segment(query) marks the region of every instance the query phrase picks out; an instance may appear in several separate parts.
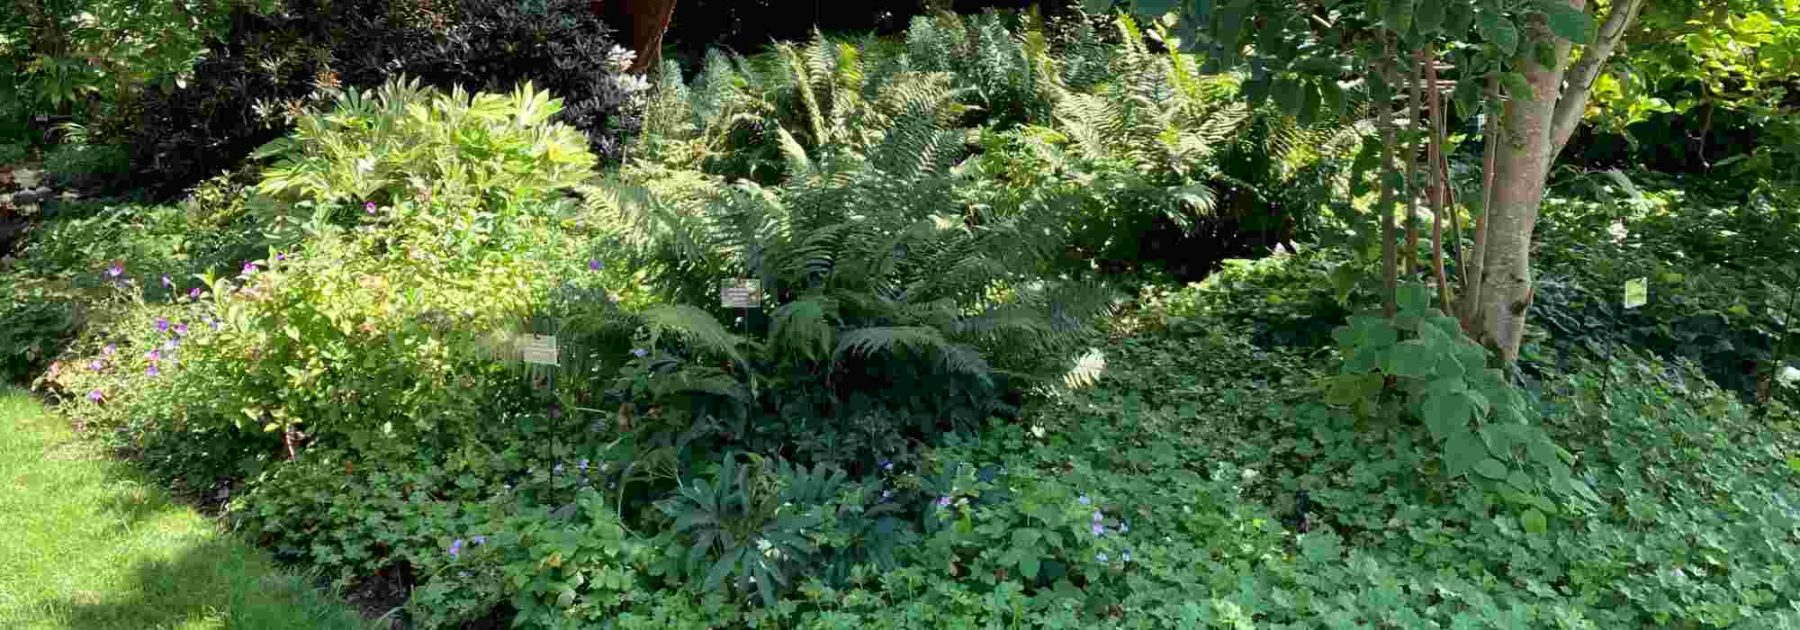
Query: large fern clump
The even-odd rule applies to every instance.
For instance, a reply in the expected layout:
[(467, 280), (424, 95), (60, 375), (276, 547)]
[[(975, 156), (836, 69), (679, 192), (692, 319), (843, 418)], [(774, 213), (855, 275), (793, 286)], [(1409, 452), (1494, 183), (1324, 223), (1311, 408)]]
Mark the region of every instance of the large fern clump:
[[(812, 461), (876, 461), (1005, 412), (1010, 396), (1036, 383), (1055, 384), (1095, 361), (1086, 341), (1113, 296), (1094, 269), (1101, 260), (1135, 257), (1139, 235), (1160, 224), (1193, 233), (1232, 210), (1220, 195), (1247, 180), (1219, 159), (1256, 146), (1282, 144), (1273, 163), (1291, 169), (1322, 159), (1328, 150), (1301, 155), (1308, 128), (1236, 103), (1237, 78), (1202, 75), (1191, 57), (1146, 43), (1166, 35), (1120, 16), (1104, 34), (1085, 22), (1048, 27), (1032, 16), (916, 17), (902, 40), (813, 38), (748, 57), (711, 52), (689, 80), (669, 61), (646, 108), (644, 132), (626, 164), (586, 191), (591, 221), (618, 225), (635, 267), (675, 305), (643, 314), (637, 335), (646, 354), (609, 388), (620, 404), (648, 412), (677, 434), (668, 445), (715, 439)], [(720, 284), (756, 280), (766, 297), (758, 309), (719, 307)]]

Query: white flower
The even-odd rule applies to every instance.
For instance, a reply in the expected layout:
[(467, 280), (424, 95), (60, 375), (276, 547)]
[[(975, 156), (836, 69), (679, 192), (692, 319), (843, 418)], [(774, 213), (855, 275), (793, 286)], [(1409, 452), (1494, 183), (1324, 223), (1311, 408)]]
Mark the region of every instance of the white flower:
[(1778, 374), (1777, 379), (1782, 385), (1789, 386), (1793, 386), (1800, 385), (1800, 369), (1792, 366), (1786, 366)]
[(1622, 221), (1617, 221), (1610, 225), (1609, 231), (1615, 243), (1623, 243), (1629, 235), (1629, 231)]

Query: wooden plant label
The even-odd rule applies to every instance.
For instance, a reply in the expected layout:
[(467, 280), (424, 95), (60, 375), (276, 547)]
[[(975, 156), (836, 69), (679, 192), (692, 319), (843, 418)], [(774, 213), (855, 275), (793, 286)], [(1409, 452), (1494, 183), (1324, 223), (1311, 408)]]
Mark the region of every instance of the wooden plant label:
[(759, 280), (751, 280), (737, 279), (735, 280), (722, 280), (720, 284), (720, 302), (722, 307), (731, 308), (760, 308), (762, 301), (762, 289)]
[(557, 366), (559, 358), (556, 337), (551, 335), (534, 335), (520, 336), (519, 345), (522, 359), (526, 364)]
[(1624, 293), (1624, 308), (1633, 309), (1644, 306), (1648, 300), (1648, 289), (1647, 278), (1639, 278), (1626, 281)]

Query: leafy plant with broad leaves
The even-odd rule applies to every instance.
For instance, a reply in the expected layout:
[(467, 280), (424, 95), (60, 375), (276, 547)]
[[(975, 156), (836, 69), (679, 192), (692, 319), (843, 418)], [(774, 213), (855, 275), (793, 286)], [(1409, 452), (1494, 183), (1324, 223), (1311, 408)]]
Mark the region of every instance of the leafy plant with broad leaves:
[(1420, 285), (1406, 285), (1399, 292), (1399, 311), (1393, 319), (1360, 314), (1333, 332), (1344, 358), (1339, 374), (1328, 381), (1327, 402), (1349, 407), (1366, 416), (1401, 413), (1420, 419), (1441, 448), (1442, 472), (1453, 478), (1466, 476), (1480, 487), (1494, 491), (1521, 508), (1520, 519), (1527, 530), (1541, 532), (1557, 509), (1546, 490), (1578, 500), (1598, 501), (1584, 482), (1572, 477), (1573, 455), (1557, 446), (1542, 429), (1531, 424), (1532, 410), (1521, 393), (1509, 385), (1503, 371), (1488, 367), (1488, 352), (1463, 335), (1458, 321), (1429, 306), (1429, 292)]

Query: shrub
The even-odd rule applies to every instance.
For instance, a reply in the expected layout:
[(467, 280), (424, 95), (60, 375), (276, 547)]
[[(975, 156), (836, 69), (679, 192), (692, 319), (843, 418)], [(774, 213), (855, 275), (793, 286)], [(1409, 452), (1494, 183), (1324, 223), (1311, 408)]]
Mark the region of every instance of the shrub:
[(190, 85), (147, 101), (143, 122), (133, 137), (133, 165), (140, 183), (163, 195), (173, 195), (195, 181), (233, 165), (261, 145), (280, 136), (292, 117), (330, 88), (367, 89), (398, 75), (418, 77), (445, 90), (456, 84), (473, 90), (504, 91), (526, 81), (558, 90), (569, 105), (566, 117), (588, 135), (591, 147), (607, 155), (618, 145), (617, 135), (633, 130), (632, 106), (642, 82), (619, 74), (624, 58), (616, 54), (609, 31), (588, 12), (587, 2), (560, 0), (526, 5), (498, 0), (359, 0), (333, 3), (308, 0), (263, 13), (240, 8), (233, 13), (230, 30), (213, 47), (216, 53), (201, 62)]
[[(256, 157), (271, 160), (257, 189), (288, 202), (309, 202), (322, 212), (353, 216), (370, 204), (381, 206), (415, 198), (469, 205), (496, 213), (492, 221), (508, 219), (514, 207), (541, 202), (577, 184), (591, 173), (595, 158), (585, 150), (585, 139), (571, 126), (548, 122), (562, 111), (562, 101), (525, 83), (508, 96), (494, 94), (471, 95), (458, 89), (446, 94), (424, 89), (416, 82), (388, 82), (376, 91), (347, 91), (336, 95), (330, 107), (296, 117), (294, 132), (261, 148)], [(475, 232), (492, 231), (495, 225), (465, 226)]]

